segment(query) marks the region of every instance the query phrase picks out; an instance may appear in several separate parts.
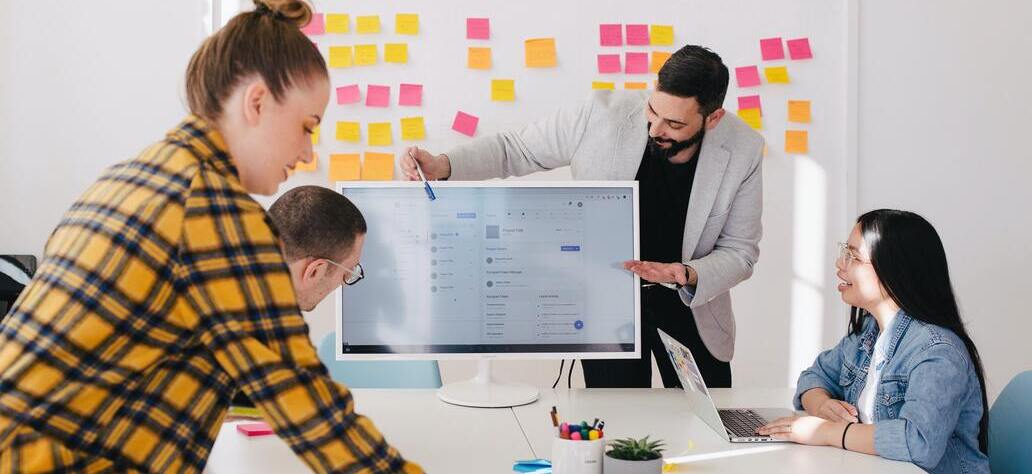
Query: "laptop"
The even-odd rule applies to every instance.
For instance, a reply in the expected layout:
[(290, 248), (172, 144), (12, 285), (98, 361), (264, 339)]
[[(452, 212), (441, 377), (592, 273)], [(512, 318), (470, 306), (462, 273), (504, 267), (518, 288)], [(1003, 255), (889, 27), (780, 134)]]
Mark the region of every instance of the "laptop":
[(750, 443), (787, 442), (755, 433), (758, 428), (775, 419), (793, 414), (792, 410), (775, 408), (733, 409), (716, 409), (690, 350), (661, 330), (657, 330), (688, 398), (691, 410), (706, 424), (726, 440), (733, 443)]

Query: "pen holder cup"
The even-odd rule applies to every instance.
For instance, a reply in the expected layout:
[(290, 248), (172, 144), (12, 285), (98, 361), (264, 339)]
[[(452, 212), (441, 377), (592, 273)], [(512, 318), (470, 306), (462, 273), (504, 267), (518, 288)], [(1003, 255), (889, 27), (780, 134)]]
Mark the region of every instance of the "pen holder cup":
[(603, 460), (605, 445), (605, 439), (591, 440), (570, 440), (554, 437), (552, 444), (551, 462), (553, 474), (603, 474)]

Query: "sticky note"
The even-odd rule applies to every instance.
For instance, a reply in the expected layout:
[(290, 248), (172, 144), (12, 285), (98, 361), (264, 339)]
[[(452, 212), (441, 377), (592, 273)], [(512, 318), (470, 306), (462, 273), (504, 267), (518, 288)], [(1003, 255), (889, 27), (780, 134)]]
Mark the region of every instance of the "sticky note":
[(308, 24), (304, 26), (301, 30), (304, 34), (311, 36), (324, 34), (325, 30), (324, 17), (322, 13), (313, 13), (311, 19)]
[(392, 180), (394, 172), (394, 155), (390, 153), (369, 152), (365, 152), (363, 162), (361, 175), (362, 180)]
[(490, 69), (492, 65), (492, 61), (491, 48), (485, 47), (468, 47), (467, 67), (471, 69), (479, 69), (483, 70)]
[(615, 90), (615, 82), (593, 81), (592, 84), (592, 89), (601, 90)]
[(329, 177), (330, 181), (339, 181), (356, 180), (360, 179), (361, 162), (359, 154), (331, 154), (329, 162)]
[(813, 57), (808, 38), (799, 38), (797, 39), (787, 40), (786, 43), (789, 51), (789, 55), (792, 60), (810, 59)]
[(386, 43), (384, 46), (384, 55), (386, 63), (405, 64), (408, 60), (408, 54), (407, 43)]
[(597, 58), (598, 71), (600, 74), (615, 73), (621, 73), (621, 60), (619, 54), (600, 54)]
[(760, 42), (761, 56), (764, 61), (785, 59), (784, 50), (781, 37), (771, 38), (761, 39)]
[(401, 118), (401, 136), (402, 140), (421, 140), (425, 139), (425, 126), (423, 117), (410, 117), (406, 118)]
[(371, 146), (388, 146), (392, 145), (392, 124), (389, 122), (377, 122), (367, 124), (368, 144)]
[(670, 57), (672, 53), (661, 51), (652, 51), (651, 54), (650, 69), (649, 67), (650, 72), (654, 73), (658, 73), (661, 68)]
[(312, 158), (310, 163), (298, 162), (295, 167), (295, 171), (302, 171), (309, 172), (316, 171), (318, 167), (318, 153), (313, 152)]
[(352, 46), (329, 46), (329, 68), (342, 68), (351, 67), (353, 64)]
[(358, 84), (353, 84), (351, 85), (344, 86), (336, 88), (337, 102), (340, 105), (356, 103), (361, 100), (361, 93)]
[(600, 46), (623, 46), (623, 34), (622, 30), (623, 28), (621, 24), (600, 24), (599, 28), (600, 36)]
[(555, 67), (557, 63), (557, 58), (555, 42), (554, 38), (541, 38), (539, 39), (530, 39), (525, 41), (525, 65), (529, 68), (544, 68)]
[(738, 116), (747, 124), (754, 129), (762, 129), (762, 121), (761, 114), (759, 109), (752, 108), (750, 109), (738, 109)]
[(325, 14), (325, 31), (329, 33), (348, 33), (350, 29), (350, 20), (348, 14)]
[(790, 83), (787, 67), (783, 66), (779, 66), (777, 67), (765, 67), (764, 73), (768, 83)]
[(762, 110), (761, 103), (759, 95), (752, 95), (748, 96), (738, 96), (738, 110), (747, 109), (759, 109), (762, 116)]
[(475, 135), (476, 129), (479, 121), (478, 117), (459, 111), (458, 111), (453, 121), (452, 129), (458, 132), (471, 137)]
[(785, 152), (788, 153), (804, 154), (808, 153), (808, 132), (805, 130), (786, 130), (785, 135)]
[(649, 30), (649, 26), (642, 24), (628, 24), (626, 27), (626, 39), (627, 45), (650, 45)]
[(354, 46), (355, 60), (355, 64), (362, 66), (375, 65), (378, 61), (378, 50), (376, 44), (363, 44)]
[(313, 131), (311, 135), (311, 142), (313, 146), (319, 144), (320, 138), (320, 131), (321, 127), (320, 126), (316, 126), (313, 130)]
[(674, 45), (674, 33), (672, 25), (650, 25), (650, 41), (652, 45)]
[(399, 105), (404, 106), (422, 106), (422, 98), (423, 86), (419, 84), (407, 84), (404, 83), (400, 84), (399, 101)]
[(799, 123), (811, 123), (811, 102), (808, 100), (788, 100), (788, 121)]
[(380, 33), (381, 26), (379, 16), (377, 15), (371, 15), (367, 16), (358, 16), (356, 19), (356, 31), (360, 34), (373, 34)]
[(360, 125), (358, 122), (349, 122), (339, 121), (336, 125), (336, 139), (341, 141), (356, 142), (361, 142)]
[(490, 24), (488, 18), (467, 18), (466, 25), (467, 34), (466, 35), (467, 39), (479, 39), (486, 40), (490, 38)]
[(401, 35), (417, 35), (419, 31), (419, 14), (414, 14), (398, 13), (395, 17), (395, 33)]
[(515, 91), (514, 80), (508, 79), (494, 79), (491, 83), (491, 100), (496, 101), (515, 101)]
[(746, 66), (744, 67), (739, 67), (735, 68), (736, 81), (739, 88), (752, 87), (760, 85), (760, 79), (757, 66)]
[(630, 74), (646, 74), (649, 70), (649, 59), (647, 53), (631, 52), (627, 52), (625, 55), (625, 73)]
[(624, 88), (627, 89), (642, 90), (647, 88), (647, 82), (624, 82)]
[(366, 102), (366, 106), (371, 107), (388, 107), (390, 103), (390, 87), (381, 85), (367, 85)]
[(241, 433), (249, 437), (269, 435), (273, 434), (274, 432), (268, 424), (264, 422), (258, 423), (238, 424), (236, 428)]

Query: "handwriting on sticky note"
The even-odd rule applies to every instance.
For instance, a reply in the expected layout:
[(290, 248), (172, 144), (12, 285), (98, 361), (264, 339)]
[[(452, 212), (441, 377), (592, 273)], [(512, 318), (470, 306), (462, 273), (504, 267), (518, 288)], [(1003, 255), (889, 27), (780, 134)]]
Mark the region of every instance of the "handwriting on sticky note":
[(515, 89), (514, 80), (508, 79), (494, 79), (491, 83), (491, 100), (496, 101), (515, 101)]
[(395, 17), (395, 30), (396, 34), (405, 35), (417, 35), (419, 31), (419, 14), (403, 13), (398, 13)]
[(467, 39), (473, 39), (486, 40), (490, 38), (490, 22), (488, 18), (467, 18), (466, 24), (467, 36), (466, 34)]
[(738, 109), (759, 109), (762, 116), (762, 110), (761, 103), (759, 95), (752, 95), (748, 96), (738, 96)]
[(484, 70), (492, 68), (492, 59), (491, 48), (487, 47), (468, 47), (467, 67), (471, 69), (477, 69)]
[(787, 66), (779, 66), (777, 67), (765, 67), (764, 73), (768, 83), (782, 83), (786, 84), (790, 82)]
[(799, 38), (786, 41), (789, 52), (789, 56), (793, 60), (811, 59), (813, 56), (808, 38)]
[(647, 88), (647, 82), (624, 82), (624, 88), (626, 89), (639, 90), (643, 90)]
[(399, 97), (399, 105), (404, 106), (422, 106), (423, 85), (419, 84), (407, 84), (403, 83), (398, 87), (400, 88)]
[(353, 64), (352, 46), (329, 46), (329, 68), (342, 68), (351, 67)]
[(592, 81), (592, 89), (601, 90), (615, 90), (615, 82), (596, 81)]
[(392, 124), (389, 122), (376, 122), (367, 124), (368, 142), (369, 146), (388, 146), (392, 145)]
[(384, 57), (386, 63), (403, 64), (408, 63), (408, 52), (407, 43), (386, 43), (384, 46)]
[(361, 140), (360, 126), (359, 122), (339, 121), (336, 125), (336, 133), (335, 135), (337, 140), (351, 142), (360, 142)]
[(647, 53), (639, 52), (627, 52), (625, 55), (625, 73), (630, 74), (646, 74), (649, 70), (649, 59)]
[(628, 24), (626, 27), (626, 41), (627, 45), (638, 46), (650, 44), (649, 37), (649, 26), (644, 24)]
[(761, 39), (760, 42), (761, 56), (764, 61), (784, 59), (784, 50), (781, 37), (771, 38)]
[(364, 66), (375, 65), (378, 61), (378, 50), (376, 44), (363, 44), (354, 46), (355, 60), (355, 65)]
[(366, 102), (366, 106), (371, 107), (388, 107), (390, 103), (390, 86), (378, 85), (367, 85)]
[(323, 13), (313, 13), (311, 19), (308, 24), (301, 28), (302, 33), (311, 36), (324, 34), (325, 30), (325, 25)]
[(805, 130), (786, 130), (785, 135), (785, 153), (804, 154), (808, 153), (808, 132)]
[(652, 45), (674, 45), (674, 33), (672, 25), (650, 25), (650, 41)]
[(343, 86), (336, 88), (337, 99), (337, 103), (341, 105), (357, 103), (361, 100), (361, 94), (359, 86), (356, 83), (351, 85)]
[(473, 137), (475, 134), (479, 120), (479, 118), (461, 111), (457, 111), (456, 115), (453, 121), (452, 129), (469, 137)]
[(600, 24), (599, 28), (600, 36), (600, 46), (623, 46), (623, 34), (622, 32), (623, 28), (622, 24)]
[(365, 16), (358, 16), (356, 19), (356, 31), (360, 34), (376, 34), (380, 32), (381, 27), (380, 20), (378, 15), (369, 15)]
[(754, 129), (758, 130), (762, 129), (762, 121), (761, 114), (759, 109), (740, 109), (737, 113), (740, 118), (747, 124)]
[(311, 135), (311, 142), (313, 146), (318, 145), (320, 140), (320, 132), (321, 128), (320, 126), (316, 126), (313, 130), (312, 134)]
[(525, 41), (525, 65), (529, 68), (548, 68), (557, 66), (557, 60), (556, 47), (554, 38), (541, 38), (537, 39), (530, 39)]
[(788, 121), (799, 123), (807, 123), (811, 122), (811, 102), (808, 100), (788, 100)]
[(409, 117), (400, 119), (402, 140), (421, 140), (425, 139), (425, 125), (423, 117)]
[(350, 20), (348, 14), (325, 14), (325, 31), (328, 33), (335, 33), (337, 34), (348, 33), (350, 29)]
[(649, 67), (650, 72), (654, 73), (658, 73), (659, 71), (669, 58), (671, 57), (672, 53), (661, 51), (652, 51), (651, 54), (650, 69)]
[(297, 171), (312, 172), (318, 170), (318, 154), (313, 151), (312, 157), (310, 162), (308, 163), (301, 161), (296, 164), (295, 169)]
[(757, 66), (735, 67), (735, 73), (737, 84), (739, 88), (760, 86), (760, 78)]
[(350, 153), (348, 154), (331, 154), (329, 162), (329, 177), (330, 181), (341, 181), (356, 180), (360, 179), (360, 172), (361, 168), (360, 155)]
[(363, 162), (361, 176), (363, 180), (392, 180), (394, 172), (394, 155), (390, 153), (365, 152)]
[(597, 56), (597, 61), (598, 71), (600, 74), (617, 73), (621, 73), (621, 59), (619, 54), (601, 54)]

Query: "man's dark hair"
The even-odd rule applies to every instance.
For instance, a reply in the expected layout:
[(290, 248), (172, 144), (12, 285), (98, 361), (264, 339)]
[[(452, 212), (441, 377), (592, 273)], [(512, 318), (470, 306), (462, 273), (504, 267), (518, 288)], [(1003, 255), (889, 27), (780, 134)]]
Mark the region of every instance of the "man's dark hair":
[(695, 98), (699, 105), (701, 114), (705, 117), (722, 106), (729, 82), (729, 73), (720, 56), (705, 47), (694, 45), (686, 45), (671, 55), (659, 71), (657, 90), (682, 98)]
[(358, 235), (367, 233), (367, 226), (365, 220), (358, 208), (343, 195), (327, 188), (309, 185), (297, 187), (286, 192), (270, 207), (269, 214), (280, 235), (288, 262), (307, 257), (314, 257), (334, 259), (338, 257), (342, 249), (351, 249)]

